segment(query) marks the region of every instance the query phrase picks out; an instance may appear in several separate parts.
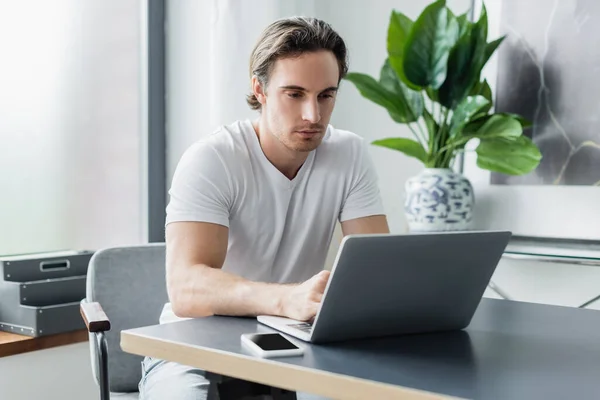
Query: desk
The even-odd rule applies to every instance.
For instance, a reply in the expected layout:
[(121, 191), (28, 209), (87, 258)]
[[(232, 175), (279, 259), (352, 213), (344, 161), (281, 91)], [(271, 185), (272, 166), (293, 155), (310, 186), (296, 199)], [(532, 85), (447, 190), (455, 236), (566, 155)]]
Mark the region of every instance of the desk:
[(45, 349), (87, 341), (88, 341), (88, 334), (87, 330), (80, 330), (76, 331), (68, 332), (47, 336), (35, 337), (26, 336), (0, 331), (0, 357), (10, 356), (33, 351)]
[(333, 398), (354, 399), (426, 399), (454, 397), (484, 399), (600, 399), (600, 311), (483, 298), (470, 325), (465, 331), (370, 339), (325, 345), (306, 345), (305, 356), (266, 360), (252, 356), (240, 344), (241, 333), (271, 330), (248, 318), (211, 317), (122, 331), (121, 344), (124, 351), (140, 355), (148, 355), (193, 366), (216, 373), (291, 390), (313, 393)]

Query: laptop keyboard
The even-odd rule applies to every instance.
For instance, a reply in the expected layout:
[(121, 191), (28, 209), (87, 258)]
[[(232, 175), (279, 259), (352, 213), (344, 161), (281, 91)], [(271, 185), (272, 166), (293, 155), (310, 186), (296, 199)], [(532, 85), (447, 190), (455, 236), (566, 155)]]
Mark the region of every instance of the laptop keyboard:
[(293, 327), (307, 333), (310, 333), (312, 329), (312, 324), (310, 323), (301, 323), (297, 324), (292, 324), (288, 326)]

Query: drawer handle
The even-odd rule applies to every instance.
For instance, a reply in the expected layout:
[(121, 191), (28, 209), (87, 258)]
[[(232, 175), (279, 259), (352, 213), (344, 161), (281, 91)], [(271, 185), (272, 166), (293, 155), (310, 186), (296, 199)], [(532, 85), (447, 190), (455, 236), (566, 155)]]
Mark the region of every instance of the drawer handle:
[(70, 261), (68, 260), (54, 260), (52, 261), (44, 261), (40, 262), (40, 270), (43, 272), (57, 271), (61, 270), (65, 270), (70, 268)]

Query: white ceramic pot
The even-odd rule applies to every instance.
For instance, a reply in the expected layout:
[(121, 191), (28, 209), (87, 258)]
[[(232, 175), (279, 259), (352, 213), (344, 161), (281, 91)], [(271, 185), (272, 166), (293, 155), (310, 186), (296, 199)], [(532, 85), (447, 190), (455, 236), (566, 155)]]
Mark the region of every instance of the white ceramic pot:
[(475, 200), (472, 186), (468, 179), (461, 174), (448, 169), (426, 168), (417, 175), (407, 180), (405, 187), (405, 213), (410, 230), (415, 232), (422, 231), (430, 232), (437, 231), (467, 230), (470, 228)]

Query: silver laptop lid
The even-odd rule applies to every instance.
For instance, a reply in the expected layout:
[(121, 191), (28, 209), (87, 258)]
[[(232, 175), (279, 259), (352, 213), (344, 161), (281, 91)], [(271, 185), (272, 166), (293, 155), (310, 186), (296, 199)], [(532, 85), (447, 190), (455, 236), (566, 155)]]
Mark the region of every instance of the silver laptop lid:
[(322, 342), (391, 335), (462, 329), (468, 325), (479, 303), (511, 236), (509, 231), (462, 231), (435, 233), (398, 235), (348, 235), (342, 241), (324, 296), (322, 305), (316, 317), (311, 337), (311, 342)]

